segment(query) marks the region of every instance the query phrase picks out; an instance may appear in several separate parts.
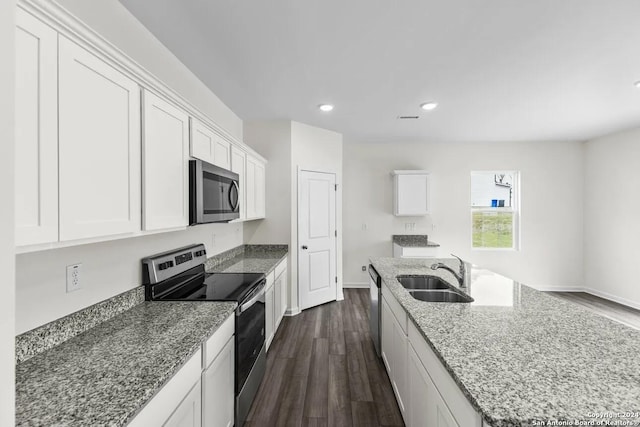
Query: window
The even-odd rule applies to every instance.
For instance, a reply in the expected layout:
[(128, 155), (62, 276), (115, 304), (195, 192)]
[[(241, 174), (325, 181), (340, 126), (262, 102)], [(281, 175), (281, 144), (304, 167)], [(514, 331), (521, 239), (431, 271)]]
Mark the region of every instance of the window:
[(513, 171), (473, 171), (471, 175), (471, 206), (472, 228), (472, 249), (518, 249), (518, 224), (519, 214), (518, 210), (519, 174)]

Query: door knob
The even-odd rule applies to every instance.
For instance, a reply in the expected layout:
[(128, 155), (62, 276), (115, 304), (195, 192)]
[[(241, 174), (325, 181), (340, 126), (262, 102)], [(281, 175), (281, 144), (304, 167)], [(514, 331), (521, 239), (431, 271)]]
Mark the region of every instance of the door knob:
[(307, 250), (309, 248), (305, 245), (303, 245), (302, 248), (303, 250)]

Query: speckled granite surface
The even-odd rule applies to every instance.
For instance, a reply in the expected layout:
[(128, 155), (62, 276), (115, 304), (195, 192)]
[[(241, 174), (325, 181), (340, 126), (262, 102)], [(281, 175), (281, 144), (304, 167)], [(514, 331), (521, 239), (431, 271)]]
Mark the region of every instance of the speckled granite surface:
[(440, 245), (432, 241), (428, 241), (428, 235), (392, 235), (392, 242), (397, 244), (403, 247), (439, 247)]
[(143, 302), (145, 298), (144, 293), (144, 286), (140, 286), (133, 289), (74, 313), (17, 336), (15, 341), (16, 351), (16, 361), (21, 362), (64, 342), (73, 337), (92, 328), (97, 325)]
[[(240, 251), (235, 248), (228, 252), (234, 255), (230, 257), (225, 253), (213, 257), (208, 259), (205, 265), (208, 272), (217, 272), (234, 273), (238, 272), (253, 273), (261, 273), (268, 274), (288, 255), (288, 245), (244, 245)], [(221, 256), (221, 260), (217, 257)]]
[(16, 426), (124, 426), (160, 388), (166, 383), (200, 346), (235, 310), (235, 302), (144, 302), (53, 348), (17, 365), (16, 370)]
[[(404, 308), (468, 399), (488, 423), (494, 427), (550, 425), (545, 423), (552, 420), (595, 421), (588, 413), (607, 412), (640, 412), (640, 332), (593, 313), (581, 307), (527, 287), (490, 271), (475, 266), (468, 268), (469, 288), (465, 290), (476, 300), (469, 304), (431, 303), (414, 300), (395, 278), (398, 274), (416, 274), (439, 275), (453, 285), (457, 283), (451, 274), (443, 270), (432, 271), (428, 267), (434, 262), (442, 261), (457, 270), (457, 260), (445, 259), (418, 260), (414, 259), (372, 258), (372, 262), (385, 283)], [(640, 422), (640, 418), (631, 418), (631, 422)]]

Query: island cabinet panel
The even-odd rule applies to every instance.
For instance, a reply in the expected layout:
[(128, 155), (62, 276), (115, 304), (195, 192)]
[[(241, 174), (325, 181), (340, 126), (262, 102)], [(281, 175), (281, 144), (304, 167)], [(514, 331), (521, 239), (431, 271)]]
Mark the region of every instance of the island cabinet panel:
[(382, 349), (383, 359), (401, 412), (406, 424), (407, 416), (407, 400), (408, 388), (407, 373), (408, 342), (407, 337), (400, 323), (394, 314), (387, 299), (383, 298), (382, 303), (382, 320), (383, 324), (382, 337)]
[(144, 216), (143, 226), (144, 230), (157, 230), (184, 227), (188, 225), (188, 183), (189, 129), (189, 118), (186, 112), (155, 95), (145, 90), (144, 94), (143, 153), (143, 203)]
[(412, 346), (409, 347), (408, 371), (409, 390), (408, 397), (409, 401), (408, 404), (407, 425), (410, 427), (431, 426), (436, 427), (460, 427), (451, 413), (448, 407), (440, 395)]
[[(438, 426), (442, 425), (448, 426), (447, 422), (455, 422), (454, 426), (482, 427), (482, 418), (467, 399), (428, 344), (413, 322), (409, 322), (409, 333), (408, 338), (410, 345), (410, 351), (414, 353), (411, 359), (409, 377), (413, 383), (411, 387), (421, 388), (416, 384), (415, 372), (420, 372), (420, 368), (424, 369), (433, 388), (430, 398), (436, 404), (428, 404), (431, 413), (440, 424), (432, 424)], [(410, 404), (413, 410), (420, 410), (413, 407), (413, 400)], [(419, 401), (414, 403), (419, 406)]]
[(60, 240), (65, 241), (103, 236), (132, 233), (140, 230), (140, 92), (138, 84), (67, 38), (59, 35), (59, 119), (59, 212)]
[(58, 240), (58, 83), (57, 32), (21, 9), (16, 9), (16, 27), (15, 122), (15, 245), (19, 246), (54, 242)]

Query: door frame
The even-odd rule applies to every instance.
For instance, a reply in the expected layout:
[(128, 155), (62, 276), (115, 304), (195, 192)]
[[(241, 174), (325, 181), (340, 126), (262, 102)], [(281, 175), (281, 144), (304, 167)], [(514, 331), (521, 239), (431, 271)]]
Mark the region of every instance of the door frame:
[(338, 171), (332, 170), (322, 170), (319, 168), (311, 168), (303, 167), (298, 165), (296, 174), (295, 235), (295, 242), (295, 246), (296, 287), (296, 296), (297, 306), (289, 315), (293, 315), (301, 313), (300, 296), (300, 283), (299, 256), (299, 235), (300, 189), (300, 176), (302, 172), (312, 172), (330, 174), (334, 175), (337, 189), (334, 193), (335, 201), (334, 206), (336, 218), (336, 227), (338, 234), (334, 241), (335, 258), (336, 266), (336, 275), (338, 278), (336, 285), (336, 301), (340, 301), (344, 299), (342, 285), (340, 257), (339, 243), (342, 233), (341, 227), (342, 225), (340, 213), (342, 208), (341, 199), (341, 188), (342, 186), (340, 181), (341, 175)]

